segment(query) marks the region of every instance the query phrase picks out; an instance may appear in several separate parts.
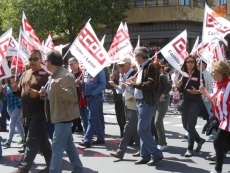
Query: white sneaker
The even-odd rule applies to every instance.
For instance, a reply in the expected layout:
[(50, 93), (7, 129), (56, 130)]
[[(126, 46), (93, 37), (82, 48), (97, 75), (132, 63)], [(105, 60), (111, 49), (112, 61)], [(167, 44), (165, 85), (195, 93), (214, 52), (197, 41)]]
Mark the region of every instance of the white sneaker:
[(164, 146), (160, 145), (157, 145), (157, 148), (162, 151), (163, 151), (167, 149), (167, 145), (162, 145)]
[(214, 140), (215, 138), (215, 136), (211, 135), (210, 134), (207, 138), (207, 140)]
[(221, 172), (214, 170), (216, 169), (213, 169), (209, 172), (212, 173), (219, 173)]

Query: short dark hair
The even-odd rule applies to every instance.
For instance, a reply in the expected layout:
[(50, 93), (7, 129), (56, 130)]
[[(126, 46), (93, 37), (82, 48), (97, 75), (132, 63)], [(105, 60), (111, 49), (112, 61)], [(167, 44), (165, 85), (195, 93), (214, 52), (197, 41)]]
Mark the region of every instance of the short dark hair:
[(171, 68), (169, 67), (165, 67), (164, 70), (167, 74), (168, 73), (171, 71)]
[(139, 47), (134, 50), (134, 52), (135, 56), (139, 55), (142, 56), (143, 59), (148, 59), (149, 57), (149, 50), (145, 47), (141, 46), (143, 47)]
[(41, 59), (42, 57), (41, 51), (37, 49), (34, 49), (30, 51), (30, 55), (33, 54), (38, 53)]
[(54, 50), (55, 51), (52, 51), (48, 53), (47, 54), (47, 60), (51, 62), (51, 64), (55, 65), (56, 66), (62, 66), (63, 65), (62, 56), (58, 51)]

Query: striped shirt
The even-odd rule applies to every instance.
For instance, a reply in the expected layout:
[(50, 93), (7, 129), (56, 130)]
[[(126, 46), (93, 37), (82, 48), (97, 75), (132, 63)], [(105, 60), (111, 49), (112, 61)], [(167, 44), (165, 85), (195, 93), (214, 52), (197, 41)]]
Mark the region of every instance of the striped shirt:
[(213, 98), (213, 103), (214, 115), (219, 119), (220, 123), (219, 128), (226, 131), (230, 132), (230, 79), (228, 79), (228, 83), (227, 81), (225, 85), (223, 85), (219, 92), (215, 84), (215, 86), (213, 92), (214, 93), (218, 92), (214, 99)]

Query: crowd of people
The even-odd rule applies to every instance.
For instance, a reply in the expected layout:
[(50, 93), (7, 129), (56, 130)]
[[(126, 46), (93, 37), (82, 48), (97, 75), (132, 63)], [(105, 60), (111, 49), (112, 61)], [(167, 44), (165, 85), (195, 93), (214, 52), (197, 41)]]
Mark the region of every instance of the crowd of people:
[[(165, 135), (164, 118), (170, 105), (174, 108), (173, 114), (181, 114), (182, 123), (186, 133), (183, 137), (188, 139), (187, 150), (184, 157), (192, 157), (194, 152), (199, 152), (206, 140), (200, 137), (195, 127), (199, 116), (208, 121), (203, 131), (208, 131), (208, 127), (213, 127), (207, 138), (213, 140), (215, 155), (206, 158), (215, 161), (215, 167), (210, 173), (221, 173), (224, 157), (230, 149), (230, 63), (221, 61), (214, 62), (211, 73), (206, 70), (208, 64), (191, 55), (187, 56), (180, 70), (188, 74), (183, 77), (178, 70), (174, 70), (157, 60), (150, 59), (149, 52), (146, 47), (140, 47), (134, 50), (136, 66), (130, 57), (122, 58), (117, 64), (115, 72), (111, 74), (108, 83), (113, 91), (116, 116), (121, 140), (116, 151), (109, 154), (113, 157), (123, 159), (128, 146), (135, 143), (138, 149), (132, 156), (141, 158), (134, 163), (154, 166), (164, 158), (162, 151), (167, 150), (168, 146)], [(45, 63), (47, 71), (43, 70), (41, 66), (41, 54), (39, 50), (31, 51), (27, 68), (20, 75), (15, 67), (11, 67), (12, 77), (8, 78), (5, 83), (0, 82), (0, 91), (6, 93), (0, 101), (1, 105), (6, 100), (6, 107), (10, 120), (8, 137), (2, 145), (9, 148), (13, 139), (16, 127), (22, 139), (23, 147), (18, 151), (25, 154), (19, 161), (18, 168), (11, 173), (28, 173), (39, 150), (43, 155), (47, 166), (39, 173), (58, 173), (62, 170), (61, 166), (64, 151), (66, 151), (72, 166), (74, 173), (83, 173), (83, 166), (73, 141), (73, 132), (78, 131), (84, 131), (84, 139), (78, 144), (88, 149), (94, 145), (105, 143), (105, 129), (103, 113), (103, 105), (104, 91), (106, 87), (106, 77), (103, 69), (94, 77), (79, 68), (78, 60), (74, 57), (68, 59), (69, 70), (64, 67), (62, 57), (56, 50), (47, 54)], [(94, 135), (98, 136), (96, 141), (92, 140)], [(198, 144), (194, 150), (194, 142)], [(23, 116), (23, 124), (20, 117)]]

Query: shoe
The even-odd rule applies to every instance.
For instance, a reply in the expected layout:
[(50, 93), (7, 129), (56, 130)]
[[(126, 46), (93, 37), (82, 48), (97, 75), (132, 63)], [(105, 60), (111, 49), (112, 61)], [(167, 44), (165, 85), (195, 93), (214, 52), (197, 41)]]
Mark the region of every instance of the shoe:
[(214, 169), (213, 169), (209, 172), (212, 173), (221, 173), (221, 172)]
[(49, 173), (49, 167), (45, 167), (44, 169), (38, 171), (38, 173)]
[(139, 151), (137, 152), (132, 154), (133, 157), (139, 157), (140, 156), (140, 152)]
[(188, 136), (186, 135), (179, 135), (179, 137), (184, 139), (188, 139)]
[(157, 145), (157, 148), (162, 151), (166, 150), (167, 149), (167, 145)]
[(122, 161), (123, 157), (124, 156), (119, 155), (118, 152), (114, 152), (109, 154), (112, 155), (110, 156), (121, 159)]
[(80, 142), (79, 145), (82, 146), (86, 147), (87, 148), (91, 148), (91, 144), (87, 142)]
[(17, 143), (19, 144), (23, 144), (24, 142), (24, 140), (22, 139)]
[(206, 160), (212, 161), (216, 161), (216, 153), (212, 154), (214, 155), (208, 156), (207, 155)]
[(141, 159), (135, 162), (136, 165), (141, 164), (147, 164), (149, 162), (143, 159)]
[(215, 139), (215, 136), (211, 135), (210, 134), (207, 138), (207, 140), (211, 140), (211, 141)]
[(202, 146), (206, 141), (205, 139), (201, 139), (201, 140), (198, 144), (195, 150), (197, 152), (199, 152)]
[(4, 142), (3, 144), (2, 142), (2, 146), (7, 147), (5, 148), (10, 148), (11, 146), (8, 142)]
[(20, 153), (24, 153), (25, 151), (25, 147), (23, 147), (19, 150), (17, 151)]
[(12, 172), (10, 173), (28, 173), (28, 171), (26, 171), (23, 169), (19, 167), (19, 168), (15, 170)]
[(184, 156), (185, 157), (192, 157), (193, 155), (192, 151), (187, 150), (187, 151)]
[(103, 140), (95, 140), (97, 141), (92, 141), (91, 145), (92, 144), (94, 145), (99, 144), (105, 144), (105, 141)]
[(161, 158), (153, 158), (146, 164), (149, 166), (155, 166), (155, 164), (161, 160), (163, 159)]

